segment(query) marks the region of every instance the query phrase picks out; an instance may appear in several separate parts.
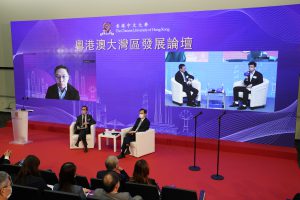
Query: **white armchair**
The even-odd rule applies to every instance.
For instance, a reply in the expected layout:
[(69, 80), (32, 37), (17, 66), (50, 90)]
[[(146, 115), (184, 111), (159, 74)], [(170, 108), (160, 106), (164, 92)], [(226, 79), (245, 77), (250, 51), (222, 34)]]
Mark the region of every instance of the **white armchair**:
[[(251, 88), (251, 93), (250, 93), (248, 98), (250, 101), (250, 108), (252, 109), (256, 108), (263, 107), (266, 105), (268, 89), (269, 85), (269, 80), (264, 78), (262, 83)], [(235, 82), (234, 83), (233, 87), (240, 86), (244, 86), (244, 84), (243, 80)], [(240, 92), (239, 95), (240, 98), (244, 97), (243, 96), (242, 92)]]
[[(183, 98), (188, 96), (186, 94), (183, 90), (183, 86), (179, 83), (176, 81), (174, 77), (171, 78), (171, 82), (172, 100), (173, 102), (182, 105), (183, 103)], [(200, 102), (201, 100), (201, 82), (197, 80), (193, 80), (192, 82), (192, 86), (198, 90), (198, 96), (197, 96), (196, 100)]]
[[(75, 144), (77, 141), (79, 134), (74, 134), (75, 126), (76, 122), (72, 122), (70, 126), (70, 149), (78, 149), (83, 148), (83, 146), (82, 142), (79, 143), (79, 147), (76, 147)], [(86, 135), (86, 138), (88, 145), (87, 147), (90, 148), (94, 148), (96, 140), (96, 125), (94, 124), (90, 126), (90, 129), (91, 133)]]
[[(136, 135), (136, 139), (135, 141), (130, 143), (130, 145), (129, 149), (131, 153), (132, 156), (137, 157), (141, 157), (141, 156), (155, 152), (155, 131), (154, 129), (150, 129), (144, 132), (137, 132)], [(126, 134), (131, 128), (130, 126), (129, 128), (121, 129), (121, 144), (123, 144), (123, 140)]]

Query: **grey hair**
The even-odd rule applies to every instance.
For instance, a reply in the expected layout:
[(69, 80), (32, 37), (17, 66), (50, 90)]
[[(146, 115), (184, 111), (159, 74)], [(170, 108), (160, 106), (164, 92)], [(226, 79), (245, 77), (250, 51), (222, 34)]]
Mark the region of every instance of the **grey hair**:
[(6, 186), (7, 186), (9, 179), (11, 181), (10, 175), (3, 171), (0, 171), (0, 189), (1, 189)]
[(111, 156), (113, 155), (109, 156), (108, 156), (105, 162), (105, 167), (106, 165), (107, 170), (112, 170), (116, 168), (118, 163), (119, 163), (119, 161), (117, 157), (115, 156)]

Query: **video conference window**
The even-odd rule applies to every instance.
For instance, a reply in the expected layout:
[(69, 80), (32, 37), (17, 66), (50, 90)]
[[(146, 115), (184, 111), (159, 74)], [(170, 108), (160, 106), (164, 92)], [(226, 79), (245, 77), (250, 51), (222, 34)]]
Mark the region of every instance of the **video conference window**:
[(165, 57), (165, 105), (170, 106), (199, 108), (236, 110), (268, 112), (274, 112), (275, 104), (276, 86), (278, 51), (212, 51), (208, 52), (166, 52)]
[(97, 93), (96, 88), (96, 68), (95, 53), (85, 53), (81, 54), (73, 53), (31, 53), (29, 54), (23, 54), (24, 69), (25, 77), (25, 94), (31, 98), (39, 98), (63, 100), (73, 100), (92, 101), (96, 101), (96, 97)]

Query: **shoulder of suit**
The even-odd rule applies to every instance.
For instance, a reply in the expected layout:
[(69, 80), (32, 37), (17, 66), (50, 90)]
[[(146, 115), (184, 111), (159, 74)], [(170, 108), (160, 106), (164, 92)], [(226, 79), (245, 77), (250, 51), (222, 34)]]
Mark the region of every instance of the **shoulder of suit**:
[(56, 83), (48, 87), (48, 90), (56, 90), (57, 88), (57, 84)]
[(68, 86), (68, 91), (71, 90), (69, 91), (77, 92), (78, 94), (78, 90), (70, 84), (68, 82), (67, 88)]
[(261, 75), (263, 74), (258, 71), (256, 71), (254, 72), (260, 75)]

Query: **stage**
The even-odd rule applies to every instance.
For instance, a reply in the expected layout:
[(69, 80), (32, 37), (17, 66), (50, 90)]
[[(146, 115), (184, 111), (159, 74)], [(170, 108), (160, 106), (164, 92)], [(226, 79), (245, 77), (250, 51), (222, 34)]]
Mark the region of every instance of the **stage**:
[[(193, 164), (193, 138), (188, 137), (156, 134), (156, 153), (141, 157), (149, 162), (150, 168), (150, 176), (156, 179), (160, 187), (167, 185), (173, 185), (180, 188), (188, 189), (197, 191), (198, 195), (200, 190), (206, 190), (206, 200), (223, 199), (267, 199), (277, 200), (292, 198), (294, 194), (300, 191), (300, 172), (297, 163), (296, 149), (292, 148), (256, 144), (221, 141), (221, 148), (220, 173), (226, 178), (222, 181), (215, 181), (210, 178), (211, 175), (216, 173), (216, 149), (217, 141), (198, 138), (197, 160), (196, 164), (200, 166), (201, 170), (197, 172), (188, 171), (188, 167)], [(95, 149), (90, 149), (88, 153), (84, 153), (83, 150), (69, 150), (69, 137), (68, 126), (57, 124), (29, 122), (29, 139), (34, 142), (27, 145), (13, 145), (8, 143), (12, 140), (12, 128), (10, 123), (4, 128), (0, 128), (0, 142), (1, 140), (0, 152), (4, 152), (7, 148), (13, 151), (11, 159), (12, 163), (19, 161), (29, 154), (37, 155), (41, 161), (40, 169), (52, 169), (57, 175), (61, 165), (67, 161), (73, 161), (78, 167), (77, 173), (91, 178), (96, 176), (96, 171), (105, 169), (104, 162), (108, 155), (118, 155), (113, 152), (112, 141), (110, 141), (110, 146), (106, 146), (102, 140), (102, 150), (98, 151), (97, 144)], [(132, 175), (134, 164), (137, 158), (128, 156), (120, 161), (120, 166), (126, 170), (129, 175)], [(117, 150), (120, 151), (120, 139)], [(101, 132), (101, 129), (97, 129), (97, 133)]]

